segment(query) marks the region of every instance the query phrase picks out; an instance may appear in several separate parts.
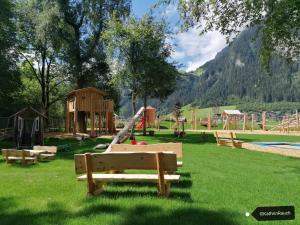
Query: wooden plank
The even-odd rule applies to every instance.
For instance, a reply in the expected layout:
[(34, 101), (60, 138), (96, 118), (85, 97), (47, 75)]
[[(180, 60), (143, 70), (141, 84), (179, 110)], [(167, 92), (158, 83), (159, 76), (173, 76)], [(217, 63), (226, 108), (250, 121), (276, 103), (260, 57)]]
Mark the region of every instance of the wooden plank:
[(7, 155), (7, 157), (11, 156), (16, 157), (29, 157), (31, 156), (30, 151), (31, 150), (25, 150), (9, 149), (2, 149), (2, 154), (6, 157)]
[(156, 163), (158, 175), (158, 183), (159, 195), (162, 196), (166, 196), (166, 192), (164, 176), (163, 158), (163, 153), (161, 152), (159, 152), (155, 154), (156, 158)]
[(111, 152), (173, 152), (176, 154), (177, 158), (182, 158), (183, 154), (182, 153), (182, 143), (161, 143), (161, 144), (141, 145), (120, 144), (115, 144), (111, 145)]
[(92, 156), (89, 154), (85, 154), (85, 158), (84, 156), (85, 162), (85, 168), (87, 177), (88, 189), (88, 194), (93, 195), (94, 195), (95, 187), (95, 185), (93, 179), (92, 173), (93, 163)]
[[(95, 154), (90, 154), (92, 159), (92, 172), (98, 172), (116, 170), (138, 169), (145, 170), (156, 170), (156, 160), (155, 153), (97, 153), (93, 153)], [(177, 167), (176, 154), (172, 153), (163, 153), (162, 158), (162, 162), (163, 168), (167, 171), (176, 171)], [(86, 173), (85, 160), (85, 155), (81, 154), (74, 155), (75, 161), (75, 170), (77, 174)]]
[(33, 146), (33, 150), (39, 150), (44, 152), (55, 153), (57, 152), (57, 146), (45, 146), (35, 145), (37, 146)]
[[(105, 174), (93, 173), (92, 176), (94, 181), (114, 182), (150, 182), (157, 183), (158, 181), (158, 175), (156, 174)], [(180, 178), (180, 175), (173, 175), (165, 174), (164, 177), (165, 181), (170, 182), (178, 182)], [(76, 178), (80, 181), (86, 181), (87, 179), (87, 175), (85, 174), (80, 176)]]

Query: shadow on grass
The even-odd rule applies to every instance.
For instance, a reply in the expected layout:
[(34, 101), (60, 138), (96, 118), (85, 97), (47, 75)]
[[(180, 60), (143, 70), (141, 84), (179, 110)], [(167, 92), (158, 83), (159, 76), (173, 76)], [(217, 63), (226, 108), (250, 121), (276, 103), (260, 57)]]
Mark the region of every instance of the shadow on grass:
[(125, 216), (121, 225), (130, 225), (134, 224), (145, 225), (161, 224), (166, 225), (190, 225), (194, 224), (209, 225), (239, 225), (232, 220), (233, 214), (225, 211), (221, 212), (212, 211), (205, 209), (189, 208), (185, 208), (173, 210), (165, 210), (159, 207), (155, 207), (146, 205), (140, 205), (128, 211)]
[(189, 172), (178, 172), (177, 174), (181, 176), (181, 177), (190, 178), (191, 178), (191, 173)]
[[(132, 182), (128, 183), (124, 182), (114, 182), (116, 183), (112, 183), (108, 184), (111, 186), (122, 187), (152, 187), (156, 185), (152, 183), (136, 182)], [(182, 179), (177, 183), (172, 183), (171, 185), (171, 189), (172, 187), (181, 188), (188, 188), (192, 187), (192, 181), (187, 179)]]
[(44, 225), (63, 224), (70, 219), (73, 219), (85, 217), (96, 216), (100, 214), (114, 214), (120, 211), (120, 208), (118, 207), (106, 204), (96, 205), (89, 205), (85, 207), (81, 210), (75, 213), (68, 211), (65, 205), (54, 201), (47, 204), (47, 209), (42, 211), (34, 211), (26, 209), (18, 210), (11, 210), (16, 207), (15, 202), (13, 198), (0, 198), (0, 224), (3, 225), (28, 225), (39, 225), (43, 224)]
[[(181, 208), (174, 210), (148, 204), (138, 205), (134, 205), (129, 208), (125, 208), (104, 203), (100, 203), (92, 201), (86, 202), (82, 209), (76, 212), (72, 212), (67, 209), (66, 205), (55, 201), (48, 203), (46, 210), (34, 211), (28, 209), (16, 210), (16, 204), (13, 198), (0, 198), (0, 225), (22, 225), (26, 224), (35, 225), (65, 224), (70, 222), (69, 220), (83, 219), (85, 220), (83, 224), (89, 224), (91, 217), (95, 223), (96, 217), (102, 214), (113, 216), (117, 214), (122, 215), (119, 221), (115, 221), (115, 224), (124, 225), (130, 225), (134, 224), (145, 225), (161, 224), (166, 225), (188, 225), (192, 224), (211, 225), (239, 225), (232, 219), (235, 217), (235, 213), (224, 211), (215, 211), (192, 207)], [(105, 224), (105, 222), (99, 218), (97, 224)]]
[[(114, 199), (125, 198), (147, 197), (155, 198), (159, 198), (158, 193), (157, 191), (142, 191), (136, 190), (138, 191), (130, 190), (123, 191), (121, 190), (106, 190), (102, 193), (101, 193), (99, 197), (104, 198)], [(171, 192), (168, 198), (166, 199), (174, 200), (178, 200), (188, 202), (192, 202), (191, 194), (186, 192), (181, 192), (173, 191), (171, 187)]]

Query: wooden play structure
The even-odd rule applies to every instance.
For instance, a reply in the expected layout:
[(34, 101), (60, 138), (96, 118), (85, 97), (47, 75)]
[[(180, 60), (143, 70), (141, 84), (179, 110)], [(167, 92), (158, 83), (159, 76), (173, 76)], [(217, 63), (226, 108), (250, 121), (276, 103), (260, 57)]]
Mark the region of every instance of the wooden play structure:
[[(245, 129), (246, 121), (246, 114), (242, 113), (238, 110), (224, 110), (224, 112), (222, 114), (223, 126), (223, 130), (232, 130)], [(242, 121), (242, 124), (243, 128), (240, 128), (241, 123)]]
[[(156, 110), (155, 108), (151, 106), (147, 106), (146, 111), (146, 126), (147, 128), (151, 127), (155, 127), (156, 115)], [(138, 124), (136, 128), (138, 130), (142, 130), (145, 122), (144, 119), (144, 117), (142, 117), (140, 122)]]
[(79, 130), (78, 121), (79, 113), (80, 115), (84, 114), (85, 120), (84, 118), (85, 127), (87, 127), (89, 119), (90, 121), (90, 126), (91, 134), (94, 135), (98, 128), (98, 134), (105, 133), (115, 133), (114, 114), (113, 109), (114, 105), (112, 100), (105, 100), (104, 97), (106, 94), (104, 91), (91, 87), (88, 88), (78, 89), (71, 92), (67, 95), (66, 118), (66, 132), (68, 133), (72, 131), (73, 135), (76, 135), (78, 133), (86, 133), (88, 130)]
[[(180, 175), (175, 175), (177, 168), (177, 163), (176, 154), (172, 153), (161, 153), (163, 152), (155, 153), (144, 152), (132, 153), (96, 153), (92, 154), (88, 153), (84, 154), (75, 154), (75, 168), (76, 174), (82, 174), (76, 178), (80, 181), (87, 181), (88, 187), (88, 195), (92, 196), (102, 193), (104, 186), (107, 182), (146, 182), (157, 183), (159, 196), (167, 197), (170, 192), (170, 184), (173, 182), (178, 182), (180, 178)], [(123, 171), (126, 170), (153, 170), (158, 172), (152, 174), (146, 173), (138, 174), (118, 173), (118, 171)], [(114, 171), (114, 173), (107, 173), (107, 171)]]
[(26, 107), (14, 114), (9, 117), (9, 127), (13, 127), (14, 133), (13, 137), (15, 142), (16, 148), (19, 149), (30, 149), (35, 145), (43, 145), (44, 129), (44, 121), (46, 118), (45, 116), (33, 108), (31, 107)]
[(224, 145), (229, 146), (231, 146), (233, 148), (241, 148), (242, 146), (243, 141), (237, 140), (236, 133), (232, 132), (225, 132), (217, 131), (214, 133), (215, 139), (216, 137), (217, 145), (220, 146)]
[(283, 117), (280, 123), (279, 124), (272, 127), (268, 130), (273, 131), (278, 130), (282, 132), (287, 132), (287, 133), (291, 131), (300, 131), (300, 120), (299, 115), (297, 110), (296, 113), (291, 115), (287, 115), (283, 116)]

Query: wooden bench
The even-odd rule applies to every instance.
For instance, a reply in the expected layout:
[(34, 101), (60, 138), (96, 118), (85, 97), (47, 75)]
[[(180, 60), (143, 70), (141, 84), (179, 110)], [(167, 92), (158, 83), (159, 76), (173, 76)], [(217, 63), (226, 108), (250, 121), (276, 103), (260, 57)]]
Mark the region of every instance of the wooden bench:
[(214, 135), (216, 139), (218, 146), (224, 145), (229, 146), (231, 146), (233, 148), (241, 148), (243, 141), (239, 140), (236, 139), (236, 134), (232, 132), (224, 132), (217, 131)]
[(7, 149), (2, 149), (2, 152), (4, 159), (5, 157), (6, 163), (11, 163), (20, 162), (20, 163), (25, 165), (28, 164), (32, 164), (37, 162), (37, 158), (32, 156), (30, 151), (28, 150)]
[(38, 155), (38, 159), (44, 161), (48, 160), (52, 160), (56, 158), (55, 157), (57, 151), (57, 147), (55, 146), (41, 146), (37, 145), (39, 146), (33, 146), (33, 150), (37, 152), (41, 151), (40, 152)]
[[(168, 196), (170, 191), (170, 183), (179, 181), (180, 175), (176, 175), (173, 173), (177, 170), (177, 166), (176, 155), (173, 153), (163, 153), (96, 153), (92, 154), (88, 153), (75, 155), (75, 168), (76, 174), (84, 174), (76, 178), (80, 181), (84, 181), (87, 180), (88, 186), (88, 195), (93, 196), (103, 192), (103, 185), (107, 182), (149, 182), (158, 183), (159, 196)], [(156, 174), (132, 174), (116, 173), (110, 174), (109, 171), (123, 171), (125, 170), (156, 170)], [(168, 173), (172, 173), (174, 174), (166, 174)]]
[[(182, 143), (162, 143), (160, 144), (140, 145), (120, 144), (115, 144), (111, 145), (111, 151), (109, 152), (133, 152), (131, 153), (140, 152), (150, 152), (154, 153), (159, 152), (163, 152), (176, 153), (177, 160), (180, 158), (181, 160), (183, 156), (182, 147)], [(177, 161), (177, 166), (180, 167), (184, 166), (182, 161)]]

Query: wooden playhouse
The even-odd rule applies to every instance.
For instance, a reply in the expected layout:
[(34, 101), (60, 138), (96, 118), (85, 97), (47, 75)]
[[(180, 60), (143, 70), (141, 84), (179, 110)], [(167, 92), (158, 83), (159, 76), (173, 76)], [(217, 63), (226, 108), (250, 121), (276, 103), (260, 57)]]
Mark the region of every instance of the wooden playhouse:
[[(104, 97), (106, 94), (105, 92), (96, 88), (90, 87), (86, 88), (74, 90), (67, 95), (66, 116), (66, 133), (72, 132), (75, 136), (77, 133), (88, 132), (89, 128), (91, 134), (100, 133), (115, 133), (114, 114), (113, 107), (114, 109), (114, 104), (112, 100), (105, 100)], [(80, 116), (84, 116), (84, 121), (86, 129), (83, 131), (79, 129), (78, 118)]]
[(33, 108), (31, 107), (26, 107), (19, 111), (9, 117), (9, 121), (10, 127), (13, 127), (14, 133), (13, 137), (15, 142), (16, 147), (19, 149), (23, 149), (27, 148), (30, 149), (35, 145), (42, 145), (44, 144), (43, 140), (44, 134), (44, 121), (46, 118), (45, 116)]

